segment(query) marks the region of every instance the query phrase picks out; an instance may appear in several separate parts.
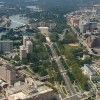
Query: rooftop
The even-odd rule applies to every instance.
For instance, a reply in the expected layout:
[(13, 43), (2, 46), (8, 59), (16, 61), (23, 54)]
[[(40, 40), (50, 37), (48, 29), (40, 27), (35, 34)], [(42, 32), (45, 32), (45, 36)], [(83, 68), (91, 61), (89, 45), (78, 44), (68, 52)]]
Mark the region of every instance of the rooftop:
[(92, 66), (88, 64), (85, 64), (84, 66), (86, 69), (86, 67), (92, 72), (96, 72), (94, 71)]
[(2, 40), (4, 41), (0, 41), (1, 42), (6, 42), (4, 43), (8, 42), (12, 42), (10, 43), (14, 42), (10, 40)]
[(32, 44), (32, 42), (30, 41), (26, 41), (27, 44)]
[(48, 29), (48, 27), (37, 27), (40, 29)]
[(25, 93), (20, 92), (19, 93), (13, 94), (8, 97), (9, 100), (15, 100), (22, 99), (22, 100), (27, 98), (27, 95), (23, 94)]

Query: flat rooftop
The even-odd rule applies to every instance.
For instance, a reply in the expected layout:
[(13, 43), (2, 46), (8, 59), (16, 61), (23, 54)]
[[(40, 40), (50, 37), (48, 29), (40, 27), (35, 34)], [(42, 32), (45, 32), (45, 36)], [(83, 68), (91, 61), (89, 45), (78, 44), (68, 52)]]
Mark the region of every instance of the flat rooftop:
[(48, 29), (50, 27), (37, 27), (40, 29)]
[(85, 68), (86, 66), (91, 72), (95, 72), (92, 66), (88, 64), (85, 64)]
[(9, 100), (15, 100), (22, 99), (22, 100), (27, 98), (27, 95), (23, 94), (25, 93), (20, 92), (19, 93), (13, 94), (8, 97)]

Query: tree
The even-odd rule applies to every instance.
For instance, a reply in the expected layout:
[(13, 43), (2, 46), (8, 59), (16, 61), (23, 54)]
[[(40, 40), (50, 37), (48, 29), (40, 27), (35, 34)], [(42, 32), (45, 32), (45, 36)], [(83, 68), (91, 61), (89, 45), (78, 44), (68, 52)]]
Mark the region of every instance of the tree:
[(21, 63), (22, 61), (22, 64), (26, 64), (24, 65), (28, 64), (28, 62), (27, 58), (23, 58), (25, 59), (22, 59)]
[(39, 33), (37, 33), (34, 35), (37, 40), (41, 42), (46, 42), (45, 36)]
[(85, 76), (83, 74), (80, 68), (79, 69), (79, 65), (75, 63), (76, 64), (74, 64), (70, 67), (72, 67), (72, 72), (75, 77), (79, 82), (81, 86), (84, 90), (88, 90), (88, 78)]
[(35, 65), (31, 65), (31, 69), (36, 73), (39, 71), (39, 67)]
[(83, 50), (80, 46), (80, 48), (77, 48), (72, 51), (72, 52), (75, 57), (79, 56), (82, 57), (83, 55)]
[(27, 59), (29, 63), (32, 59), (32, 56), (29, 52), (27, 55)]
[(55, 97), (54, 97), (50, 100), (59, 100)]
[(75, 34), (71, 33), (67, 33), (67, 35), (66, 33), (62, 42), (66, 44), (67, 42), (67, 44), (72, 43), (78, 42), (77, 41), (77, 36)]
[(50, 36), (51, 41), (53, 42), (57, 42), (59, 38), (58, 34), (56, 33), (51, 33)]
[(15, 55), (14, 60), (19, 61), (20, 61), (19, 55)]
[(46, 76), (48, 74), (44, 66), (42, 64), (41, 66), (40, 64), (38, 73), (42, 76)]
[(91, 64), (92, 62), (92, 58), (90, 57), (85, 58), (84, 60), (80, 61), (80, 63), (83, 67), (84, 64)]

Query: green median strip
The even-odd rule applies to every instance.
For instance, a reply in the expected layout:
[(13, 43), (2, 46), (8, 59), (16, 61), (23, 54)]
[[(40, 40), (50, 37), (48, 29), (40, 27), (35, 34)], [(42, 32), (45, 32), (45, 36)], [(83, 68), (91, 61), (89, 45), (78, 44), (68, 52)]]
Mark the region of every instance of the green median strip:
[(78, 93), (79, 91), (77, 87), (76, 86), (75, 88)]
[(67, 94), (65, 87), (62, 87), (64, 94), (68, 95)]

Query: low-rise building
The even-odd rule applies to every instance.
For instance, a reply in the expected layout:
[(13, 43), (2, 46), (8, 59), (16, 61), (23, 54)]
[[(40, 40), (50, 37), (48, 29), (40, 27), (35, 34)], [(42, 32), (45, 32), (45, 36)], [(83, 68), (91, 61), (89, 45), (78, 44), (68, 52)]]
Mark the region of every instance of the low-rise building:
[(15, 83), (14, 87), (8, 87), (6, 90), (6, 94), (9, 100), (51, 100), (54, 96), (54, 94), (53, 89), (50, 88), (46, 86), (44, 82), (37, 81), (31, 78), (27, 78), (26, 77), (25, 82), (19, 82)]
[(93, 75), (95, 76), (91, 76), (90, 79), (92, 81), (100, 81), (100, 75)]
[(46, 36), (50, 35), (49, 34), (49, 30), (48, 32), (49, 28), (50, 27), (38, 27), (39, 31), (40, 29), (41, 34), (45, 35)]
[(83, 70), (84, 74), (88, 76), (89, 78), (93, 75), (97, 75), (96, 74), (95, 70), (94, 70), (92, 65), (86, 64), (84, 64)]

